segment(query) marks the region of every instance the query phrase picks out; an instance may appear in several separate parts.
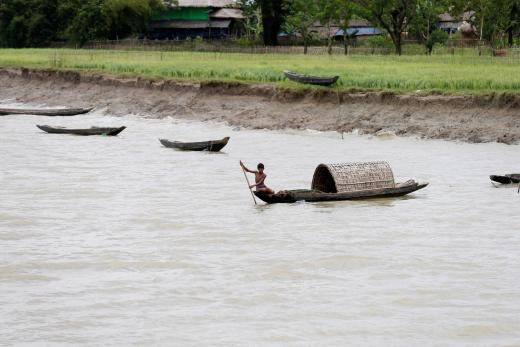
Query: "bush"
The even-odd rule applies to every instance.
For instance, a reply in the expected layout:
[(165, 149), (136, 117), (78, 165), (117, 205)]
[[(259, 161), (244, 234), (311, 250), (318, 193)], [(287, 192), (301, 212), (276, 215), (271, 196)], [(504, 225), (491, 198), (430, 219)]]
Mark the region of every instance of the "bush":
[(368, 46), (372, 48), (388, 48), (390, 49), (394, 47), (393, 44), (392, 40), (387, 36), (383, 35), (378, 35), (380, 36), (374, 36), (369, 38), (365, 41)]
[(426, 49), (427, 47), (427, 51), (431, 56), (434, 47), (437, 46), (444, 46), (449, 38), (449, 36), (445, 31), (438, 29), (433, 31), (428, 39), (425, 43)]

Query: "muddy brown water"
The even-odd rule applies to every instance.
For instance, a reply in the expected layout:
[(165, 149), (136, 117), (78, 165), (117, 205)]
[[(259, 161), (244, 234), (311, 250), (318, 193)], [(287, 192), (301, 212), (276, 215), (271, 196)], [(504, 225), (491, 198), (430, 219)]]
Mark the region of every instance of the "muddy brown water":
[[(343, 345), (516, 345), (520, 339), (520, 232), (517, 208), (520, 197), (514, 188), (494, 188), (487, 175), (519, 171), (520, 147), (497, 144), (469, 144), (409, 138), (356, 136), (310, 131), (272, 131), (233, 129), (219, 124), (146, 119), (135, 116), (109, 117), (100, 112), (80, 117), (64, 118), (25, 116), (0, 116), (0, 344), (106, 345), (237, 345), (250, 343), (272, 345), (298, 344)], [(399, 180), (411, 178), (430, 182), (431, 186), (408, 197), (384, 200), (254, 206), (237, 161), (241, 159), (251, 166), (260, 161), (266, 164), (267, 184), (275, 189), (309, 188), (314, 167), (322, 162), (389, 160)], [(37, 130), (35, 124), (75, 126), (128, 126), (117, 138), (52, 135)], [(180, 152), (161, 147), (157, 139), (200, 140), (232, 136), (222, 154)]]

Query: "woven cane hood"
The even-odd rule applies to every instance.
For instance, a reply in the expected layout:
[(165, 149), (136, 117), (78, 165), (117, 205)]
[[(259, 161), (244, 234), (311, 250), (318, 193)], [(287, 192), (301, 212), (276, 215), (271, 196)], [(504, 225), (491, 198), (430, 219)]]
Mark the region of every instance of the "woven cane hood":
[(344, 193), (375, 189), (390, 188), (395, 188), (394, 176), (392, 170), (387, 162), (368, 162), (364, 163), (323, 164), (321, 164), (316, 168), (313, 178), (312, 185), (312, 189), (328, 193)]

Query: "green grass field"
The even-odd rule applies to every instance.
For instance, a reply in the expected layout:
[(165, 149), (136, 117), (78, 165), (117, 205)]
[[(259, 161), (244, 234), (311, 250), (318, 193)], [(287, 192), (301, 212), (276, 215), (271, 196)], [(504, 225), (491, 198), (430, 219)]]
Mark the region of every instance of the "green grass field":
[(50, 68), (102, 72), (113, 74), (154, 77), (201, 81), (205, 80), (238, 81), (249, 83), (273, 83), (298, 88), (300, 86), (283, 78), (282, 71), (287, 69), (299, 72), (320, 75), (341, 75), (340, 81), (335, 88), (342, 90), (354, 89), (365, 90), (387, 90), (399, 92), (438, 92), (450, 94), (484, 94), (494, 92), (520, 93), (520, 59), (516, 57), (503, 58), (449, 55), (383, 56), (363, 55), (341, 56), (312, 56), (280, 54), (244, 54), (222, 53), (95, 50), (50, 49), (0, 49), (0, 66), (9, 67)]

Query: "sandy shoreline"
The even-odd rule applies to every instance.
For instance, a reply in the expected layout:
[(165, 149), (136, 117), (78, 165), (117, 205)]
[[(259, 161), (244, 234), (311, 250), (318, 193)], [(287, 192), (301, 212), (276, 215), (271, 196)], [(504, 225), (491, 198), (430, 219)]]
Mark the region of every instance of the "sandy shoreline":
[(221, 82), (191, 83), (157, 79), (147, 79), (65, 71), (20, 69), (0, 69), (0, 99), (14, 99), (19, 103), (41, 104), (78, 107), (94, 106), (106, 109), (112, 115), (138, 114), (146, 117), (159, 118), (170, 116), (181, 119), (224, 122), (230, 125), (258, 129), (280, 129), (284, 128), (350, 132), (356, 130), (363, 134), (391, 132), (401, 136), (417, 136), (425, 138), (459, 140), (470, 142), (499, 142), (509, 144), (519, 143), (520, 137), (520, 96), (503, 94), (484, 96), (398, 95), (386, 92), (359, 93), (330, 91), (318, 89), (282, 89), (269, 85), (255, 85)]

